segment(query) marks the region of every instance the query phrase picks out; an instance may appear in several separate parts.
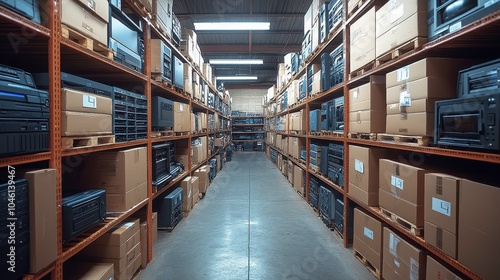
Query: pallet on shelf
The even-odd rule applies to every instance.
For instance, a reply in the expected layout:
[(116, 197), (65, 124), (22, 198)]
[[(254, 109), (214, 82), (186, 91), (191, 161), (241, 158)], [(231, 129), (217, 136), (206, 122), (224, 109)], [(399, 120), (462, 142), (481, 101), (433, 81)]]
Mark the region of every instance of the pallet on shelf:
[(428, 39), (424, 37), (417, 37), (395, 48), (384, 54), (379, 56), (375, 61), (375, 67), (377, 67), (389, 61), (394, 60), (398, 58), (404, 54), (409, 52), (412, 51), (420, 49), (424, 44), (428, 42)]
[(168, 42), (172, 42), (171, 34), (168, 34), (167, 29), (162, 22), (162, 20), (158, 18), (159, 17), (155, 14), (153, 14), (151, 19), (150, 21), (152, 25), (153, 26), (164, 36), (165, 36)]
[(367, 64), (353, 71), (348, 75), (348, 79), (350, 80), (354, 78), (362, 75), (366, 72), (376, 67), (377, 65), (378, 64), (374, 61), (372, 61)]
[(62, 137), (62, 149), (68, 149), (83, 148), (99, 146), (104, 145), (115, 144), (115, 135), (95, 135), (93, 136), (89, 136), (67, 137)]
[(306, 135), (306, 131), (304, 130), (290, 130), (290, 135)]
[(342, 137), (344, 136), (344, 132), (335, 131), (323, 130), (322, 131), (321, 130), (322, 134), (321, 136), (329, 136), (338, 137)]
[(150, 20), (152, 19), (152, 13), (151, 15), (152, 9), (152, 7), (151, 6), (147, 7), (142, 1), (137, 0), (133, 0), (132, 3), (141, 14), (144, 17)]
[(382, 142), (386, 142), (401, 143), (414, 145), (419, 146), (429, 146), (429, 144), (433, 143), (433, 137), (431, 136), (412, 136), (404, 135), (390, 134), (381, 133), (377, 134), (377, 140)]
[(349, 132), (348, 134), (348, 138), (356, 139), (373, 140), (373, 141), (377, 140), (377, 133), (363, 133), (353, 132)]
[(381, 271), (373, 266), (364, 256), (355, 249), (353, 247), (353, 252), (356, 259), (362, 263), (367, 269), (370, 273), (378, 279), (382, 279), (381, 276)]
[(174, 131), (175, 136), (187, 136), (191, 135), (191, 132), (189, 131), (179, 131), (181, 132), (177, 131)]
[(113, 51), (106, 46), (99, 42), (98, 42), (91, 38), (82, 34), (79, 32), (63, 24), (61, 26), (61, 33), (62, 37), (70, 40), (84, 47), (85, 48), (95, 52), (113, 61)]
[(152, 138), (167, 137), (171, 137), (175, 136), (175, 135), (173, 130), (164, 130), (162, 131), (152, 131), (151, 136)]
[(413, 234), (413, 235), (418, 236), (423, 236), (424, 231), (424, 227), (419, 227), (407, 221), (406, 219), (402, 218), (398, 215), (388, 210), (381, 207), (380, 211), (386, 218), (399, 225)]

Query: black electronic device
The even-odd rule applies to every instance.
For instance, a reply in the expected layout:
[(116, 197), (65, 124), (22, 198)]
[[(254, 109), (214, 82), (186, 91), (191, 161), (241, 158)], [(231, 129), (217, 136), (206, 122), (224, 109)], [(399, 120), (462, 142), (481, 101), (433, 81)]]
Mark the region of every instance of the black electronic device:
[(0, 81), (10, 82), (13, 83), (23, 85), (37, 89), (32, 75), (24, 70), (9, 66), (0, 64)]
[(122, 11), (113, 5), (110, 5), (110, 12), (108, 26), (108, 32), (109, 36), (108, 41), (108, 47), (114, 51), (113, 59), (134, 70), (142, 73), (144, 61), (144, 43), (142, 37), (142, 33), (143, 29), (141, 20), (135, 21)]
[(89, 229), (93, 226), (105, 220), (106, 216), (106, 201), (105, 190), (99, 189), (88, 190), (79, 192), (62, 197), (62, 224), (63, 242), (66, 242)]
[(500, 10), (500, 1), (496, 0), (451, 0), (447, 1), (443, 0), (430, 0), (428, 3), (428, 28), (429, 40), (434, 40), (447, 34), (452, 33), (473, 22)]
[(332, 62), (330, 53), (323, 53), (321, 56), (321, 91), (326, 91), (330, 89), (331, 87), (331, 73), (330, 75)]
[(311, 177), (310, 179), (309, 194), (309, 204), (314, 207), (314, 208), (319, 210), (319, 194), (320, 190), (318, 189), (320, 188), (319, 183), (316, 178)]
[(328, 5), (328, 22), (329, 32), (330, 32), (342, 23), (343, 17), (343, 11), (344, 7), (343, 2), (342, 0), (332, 0)]
[(320, 23), (320, 42), (323, 42), (328, 35), (330, 30), (329, 25), (329, 12), (328, 5), (329, 7), (329, 2), (324, 2), (326, 3), (321, 4), (319, 17)]
[(181, 23), (180, 22), (176, 15), (173, 12), (172, 14), (172, 43), (178, 48), (179, 48), (181, 39), (182, 39)]
[(329, 143), (328, 154), (328, 177), (335, 183), (341, 187), (345, 186), (344, 185), (344, 146), (341, 144)]
[(320, 173), (321, 173), (326, 176), (328, 176), (328, 146), (321, 146), (320, 149), (321, 156), (320, 163)]
[(301, 62), (301, 60), (300, 53), (292, 53), (291, 56), (291, 70), (292, 76), (299, 71), (300, 66)]
[(312, 51), (312, 47), (311, 32), (310, 30), (307, 30), (304, 36), (302, 44), (302, 59), (304, 60), (311, 55)]
[(298, 88), (299, 89), (299, 93), (298, 100), (301, 100), (306, 98), (307, 94), (307, 75), (304, 75), (300, 78)]
[(169, 130), (173, 129), (174, 123), (174, 105), (172, 100), (167, 99), (160, 96), (152, 96), (152, 105), (151, 112), (152, 116), (151, 120), (152, 124), (152, 130)]
[(35, 22), (39, 24), (41, 23), (39, 7), (38, 2), (38, 0), (0, 0), (0, 5), (7, 7), (9, 9), (14, 11)]
[(322, 130), (321, 129), (321, 110), (319, 109), (314, 109), (316, 110), (311, 110), (310, 113), (309, 123), (310, 131), (314, 132)]
[(172, 62), (173, 66), (172, 68), (173, 74), (173, 85), (178, 88), (182, 90), (184, 90), (184, 67), (183, 63), (178, 57), (174, 55), (173, 58)]
[(334, 194), (331, 190), (326, 187), (320, 185), (319, 198), (320, 212), (322, 219), (323, 222), (327, 227), (332, 228), (334, 227), (335, 207), (335, 202), (336, 198)]
[(491, 93), (487, 94), (470, 95), (463, 97), (454, 99), (437, 101), (435, 104), (435, 130), (434, 141), (436, 145), (449, 146), (487, 150), (500, 150), (500, 93)]
[(329, 129), (328, 125), (329, 111), (329, 102), (323, 102), (321, 105), (321, 129), (323, 130), (327, 130)]
[(145, 95), (132, 92), (117, 87), (113, 87), (113, 113), (112, 124), (116, 142), (128, 141), (147, 138), (147, 98)]
[(217, 159), (213, 158), (208, 161), (208, 165), (210, 166), (209, 177), (209, 181), (212, 182), (216, 176), (217, 172)]
[(471, 95), (483, 94), (500, 93), (500, 59), (496, 59), (485, 63), (479, 64), (463, 70), (459, 71), (458, 82), (458, 97), (465, 97)]
[[(61, 87), (66, 88), (70, 88), (76, 90), (102, 95), (112, 98), (113, 94), (113, 87), (81, 77), (71, 74), (64, 72), (60, 72), (61, 80)], [(33, 76), (36, 83), (39, 88), (45, 89), (49, 89), (49, 77), (48, 73), (34, 73)]]
[(207, 99), (207, 103), (210, 108), (214, 108), (215, 106), (215, 97), (214, 93), (210, 91), (208, 94)]
[(343, 132), (344, 130), (344, 98), (342, 95), (341, 97), (334, 99), (334, 110), (332, 127), (331, 131)]
[(343, 83), (344, 79), (344, 51), (343, 44), (340, 44), (338, 47), (333, 50), (330, 54), (331, 58), (329, 59), (331, 60), (330, 67), (330, 88), (339, 84)]
[(174, 147), (173, 142), (166, 142), (164, 143), (157, 143), (152, 146), (152, 184), (158, 188), (156, 189), (160, 189), (170, 182), (173, 178), (170, 173), (171, 163), (173, 163), (171, 154)]
[(313, 68), (312, 64), (308, 66), (307, 73), (307, 84), (306, 82), (307, 88), (307, 93), (312, 93), (312, 86), (314, 78)]
[(173, 229), (179, 222), (182, 218), (182, 212), (183, 198), (182, 194), (183, 190), (180, 186), (166, 196), (160, 201), (159, 206), (156, 210), (158, 214), (158, 229)]

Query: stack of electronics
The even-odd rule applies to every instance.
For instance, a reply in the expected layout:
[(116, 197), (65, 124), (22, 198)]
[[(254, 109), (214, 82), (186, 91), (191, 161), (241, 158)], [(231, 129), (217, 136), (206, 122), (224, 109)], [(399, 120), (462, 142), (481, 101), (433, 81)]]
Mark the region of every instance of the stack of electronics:
[(233, 124), (246, 124), (246, 119), (233, 119), (232, 122), (233, 120)]
[(341, 144), (329, 143), (328, 150), (328, 177), (335, 183), (341, 187), (345, 186), (344, 185), (344, 146)]
[(63, 242), (67, 242), (99, 223), (105, 220), (106, 216), (106, 194), (104, 189), (92, 189), (65, 195), (63, 195), (62, 202), (62, 226)]
[(173, 65), (172, 52), (170, 48), (160, 39), (150, 39), (151, 49), (151, 72), (156, 75), (160, 75), (163, 80), (169, 82), (167, 83), (172, 83), (173, 69), (172, 71)]
[(181, 23), (177, 17), (173, 12), (172, 15), (172, 42), (175, 47), (179, 48), (181, 39), (182, 37)]
[(153, 96), (151, 103), (151, 116), (152, 130), (155, 131), (169, 130), (173, 130), (174, 122), (174, 108), (173, 110), (174, 105), (172, 100), (167, 99), (160, 96)]
[(264, 146), (262, 141), (259, 141), (255, 143), (254, 150), (257, 151), (262, 151), (264, 150)]
[(302, 44), (302, 50), (301, 54), (303, 59), (305, 59), (311, 55), (312, 51), (312, 45), (311, 34), (311, 30), (307, 30), (304, 36)]
[(288, 106), (288, 91), (285, 91), (282, 96), (280, 105), (281, 107), (280, 106), (281, 111), (284, 111)]
[[(335, 210), (334, 219), (335, 227), (341, 235), (343, 235), (344, 225), (344, 203), (342, 199), (336, 199), (335, 204)], [(346, 221), (347, 225), (347, 237), (349, 241), (353, 238), (354, 216), (354, 208), (350, 205), (347, 210), (348, 212), (347, 214), (348, 220)]]
[(110, 3), (110, 12), (108, 24), (108, 32), (109, 36), (108, 41), (108, 47), (113, 50), (113, 59), (129, 68), (142, 73), (143, 72), (144, 58), (143, 25), (142, 19), (137, 15), (131, 12), (127, 14), (124, 8), (122, 11), (121, 0), (112, 0)]
[(307, 154), (306, 150), (301, 150), (300, 155), (300, 159), (304, 161), (305, 163)]
[(158, 214), (158, 229), (173, 229), (179, 222), (182, 218), (182, 206), (183, 204), (182, 189), (183, 188), (179, 187), (175, 189), (161, 200), (156, 210)]
[(22, 70), (8, 66), (0, 65), (0, 109), (0, 121), (2, 125), (0, 127), (0, 156), (39, 152), (49, 150), (49, 97), (47, 91), (37, 89), (32, 75)]
[(310, 160), (309, 162), (312, 167), (318, 169), (321, 163), (321, 150), (319, 145), (313, 144), (311, 142), (310, 147)]
[(12, 179), (12, 184), (6, 183), (0, 185), (0, 237), (0, 261), (2, 261), (2, 269), (6, 269), (1, 275), (8, 276), (7, 279), (21, 279), (23, 275), (29, 271), (30, 265), (30, 235), (29, 226), (30, 222), (29, 215), (29, 183), (27, 179), (20, 179), (13, 181)]
[(321, 131), (321, 111), (320, 109), (310, 110), (309, 123), (310, 131), (312, 132), (316, 132)]
[(344, 97), (342, 96), (337, 98), (321, 104), (321, 119), (320, 117), (321, 125), (321, 130), (326, 130), (330, 131), (343, 132), (344, 130)]
[(1, 0), (0, 5), (4, 6), (13, 11), (39, 24), (41, 23), (40, 16), (39, 6), (37, 0), (26, 0), (22, 1), (10, 0)]
[(209, 181), (212, 182), (216, 176), (217, 172), (217, 159), (215, 158), (213, 158), (209, 160), (208, 163), (210, 167), (209, 176)]
[(320, 189), (319, 191), (320, 186), (318, 180), (312, 177), (310, 178), (309, 195), (309, 204), (313, 206), (315, 209), (319, 209), (319, 195)]
[(322, 54), (321, 59), (321, 69), (322, 73), (321, 80), (321, 90), (326, 91), (335, 86), (341, 84), (344, 80), (344, 53), (343, 44), (341, 44), (330, 53), (326, 53)]
[(244, 142), (243, 145), (243, 150), (246, 151), (254, 151), (255, 149), (256, 143), (252, 142)]
[(114, 132), (116, 142), (130, 141), (140, 139), (147, 139), (147, 97), (144, 95), (131, 92), (117, 87), (113, 87), (113, 134)]
[(320, 162), (320, 173), (324, 175), (324, 176), (328, 176), (328, 156), (329, 146), (320, 146), (321, 155)]
[(437, 101), (435, 105), (435, 129), (434, 142), (438, 145), (485, 150), (496, 151), (500, 150), (500, 59), (491, 61), (468, 68), (459, 72), (458, 81), (458, 98), (447, 100)]
[(213, 109), (215, 106), (215, 96), (213, 92), (209, 92), (208, 95), (207, 105), (211, 108)]
[(332, 228), (334, 227), (335, 209), (335, 199), (336, 199), (334, 194), (331, 190), (326, 187), (322, 186), (320, 186), (319, 199), (320, 211), (321, 217), (323, 222), (327, 227)]
[(184, 168), (181, 163), (175, 161), (175, 147), (173, 142), (166, 141), (168, 142), (157, 143), (152, 146), (152, 171), (152, 184), (157, 187), (158, 190), (162, 188), (166, 185), (181, 173), (182, 169)]
[(277, 160), (277, 151), (273, 149), (270, 149), (271, 161), (276, 164)]
[(344, 8), (342, 0), (332, 0), (328, 5), (328, 22), (329, 32), (330, 32), (343, 21), (343, 12)]
[(307, 66), (307, 91), (308, 93), (312, 93), (313, 91), (314, 71), (313, 73), (314, 67), (313, 69), (313, 64), (311, 64)]
[(430, 0), (428, 3), (428, 28), (429, 40), (433, 40), (450, 33), (460, 30), (461, 28), (494, 12), (500, 10), (500, 1), (481, 0), (469, 1), (452, 1)]
[(298, 87), (299, 91), (299, 95), (298, 99), (299, 101), (306, 98), (307, 94), (307, 76), (305, 73), (300, 79), (299, 77), (299, 82)]

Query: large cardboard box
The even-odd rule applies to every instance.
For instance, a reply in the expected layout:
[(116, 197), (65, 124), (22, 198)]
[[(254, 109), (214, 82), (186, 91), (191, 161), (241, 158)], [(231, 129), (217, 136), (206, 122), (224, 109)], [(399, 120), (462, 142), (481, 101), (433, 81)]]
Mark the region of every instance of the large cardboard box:
[(191, 181), (192, 199), (192, 206), (194, 206), (200, 200), (199, 181), (198, 177), (196, 176), (191, 176)]
[[(105, 46), (107, 46), (108, 36), (108, 27), (107, 21), (102, 18), (95, 12), (84, 6), (80, 1), (68, 0), (63, 0), (61, 3), (61, 23), (68, 26), (77, 31), (96, 40)], [(103, 15), (107, 18), (108, 16), (104, 10), (99, 9), (99, 14)], [(107, 4), (105, 0), (96, 0), (99, 2), (99, 6)]]
[(363, 256), (371, 265), (379, 271), (382, 271), (382, 252), (383, 226), (381, 222), (365, 213), (357, 208), (354, 209), (354, 232), (353, 249)]
[(350, 71), (352, 72), (366, 65), (375, 60), (375, 35), (376, 31), (375, 24), (375, 11), (376, 7), (374, 6), (352, 24), (350, 28)]
[(386, 110), (366, 110), (362, 111), (353, 112), (349, 113), (349, 132), (358, 133), (378, 133), (386, 131), (386, 122), (385, 124), (386, 116)]
[(424, 227), (424, 177), (427, 170), (409, 165), (386, 159), (379, 159), (379, 203), (380, 207), (388, 210), (411, 223), (415, 226), (420, 227)]
[(174, 102), (174, 126), (173, 130), (176, 132), (186, 132), (190, 131), (191, 126), (191, 122), (190, 117), (191, 112), (189, 104), (182, 103), (178, 102)]
[(61, 109), (64, 111), (69, 111), (87, 113), (94, 113), (112, 115), (112, 102), (111, 98), (105, 96), (93, 94), (67, 88), (63, 88), (61, 94)]
[(114, 267), (113, 263), (101, 263), (79, 262), (69, 262), (65, 263), (64, 272), (64, 279), (77, 280), (104, 280), (115, 279), (114, 271)]
[(425, 253), (407, 242), (392, 231), (386, 227), (384, 228), (383, 247), (383, 260), (382, 277), (387, 280), (395, 280), (408, 279), (423, 280), (425, 279), (426, 263), (426, 258)]
[(386, 104), (399, 103), (403, 97), (410, 102), (415, 100), (424, 99), (442, 99), (455, 98), (457, 94), (456, 87), (456, 78), (451, 80), (445, 77), (435, 76), (427, 76), (422, 78), (416, 79), (405, 83), (387, 87), (386, 96)]
[(420, 113), (424, 112), (433, 113), (435, 108), (435, 102), (439, 99), (419, 99), (417, 100), (411, 100), (411, 106), (400, 106), (400, 102), (396, 103), (388, 104), (387, 107), (387, 115), (394, 115), (416, 113)]
[(347, 13), (348, 15), (351, 14), (351, 13), (358, 5), (361, 0), (348, 0), (347, 3)]
[(61, 132), (62, 136), (80, 136), (99, 135), (112, 134), (112, 116), (108, 114), (86, 113), (69, 111), (62, 111)]
[(78, 0), (81, 4), (82, 5), (87, 8), (94, 12), (100, 19), (106, 22), (108, 22), (109, 18), (109, 2), (105, 0)]
[(426, 278), (424, 279), (431, 280), (437, 280), (441, 279), (452, 280), (459, 280), (463, 279), (459, 277), (451, 271), (438, 262), (433, 258), (431, 256), (427, 256), (426, 269)]
[[(92, 244), (88, 246), (81, 251), (80, 255), (85, 258), (89, 258), (93, 260), (102, 259), (106, 259), (105, 262), (114, 262), (118, 265), (121, 263), (128, 264), (132, 260), (138, 255), (139, 255), (141, 250), (140, 245), (140, 230), (137, 230), (129, 239), (134, 240), (129, 242), (131, 248), (127, 251), (127, 242), (119, 245), (106, 245)], [(118, 270), (116, 266), (114, 270)], [(132, 242), (136, 240), (136, 243)]]
[(190, 176), (188, 176), (181, 181), (180, 185), (183, 189), (182, 198), (183, 196), (183, 212), (188, 212), (192, 209), (193, 195), (192, 185), (192, 181)]
[(197, 169), (193, 174), (193, 176), (197, 176), (199, 179), (199, 192), (202, 193), (206, 193), (206, 191), (209, 185), (209, 173), (210, 169), (209, 166), (205, 165)]
[(458, 222), (458, 196), (460, 183), (461, 179), (450, 175), (439, 173), (429, 173), (425, 175), (425, 215), (424, 236), (426, 242), (439, 249), (453, 258), (457, 259), (457, 244)]
[(398, 114), (394, 115), (387, 115), (386, 120), (386, 133), (395, 134), (407, 135), (420, 136), (432, 136), (434, 132), (434, 113), (424, 112), (419, 113)]
[(93, 188), (100, 188), (105, 189), (107, 194), (123, 194), (140, 186), (147, 182), (147, 147), (138, 147), (117, 151), (109, 151), (92, 154), (88, 156), (85, 167), (80, 178), (84, 185)]
[(312, 85), (311, 92), (308, 92), (308, 95), (313, 95), (317, 93), (321, 92), (321, 70), (319, 71), (313, 75), (313, 80)]
[(385, 157), (386, 151), (385, 149), (370, 147), (364, 147), (352, 145), (349, 145), (349, 189), (348, 193), (360, 202), (368, 206), (379, 206), (379, 201), (378, 197), (379, 195), (379, 160)]
[[(57, 221), (56, 184), (56, 174), (55, 169), (44, 169), (40, 170), (26, 172), (23, 177), (29, 180), (29, 207), (30, 251), (30, 273), (36, 273), (50, 264), (57, 258)], [(20, 173), (18, 176), (22, 176)]]
[(462, 180), (460, 188), (459, 201), (458, 259), (463, 264), (484, 279), (500, 279), (500, 242), (497, 241), (500, 234), (500, 225), (498, 217), (498, 213), (500, 213), (500, 190), (497, 179), (495, 185), (489, 185), (469, 180)]
[(386, 94), (385, 77), (383, 76), (370, 76), (370, 82), (367, 83), (349, 90), (349, 112), (363, 111), (368, 110), (385, 110), (386, 103), (385, 98)]
[(294, 172), (294, 166), (296, 165), (291, 162), (289, 162), (287, 166), (287, 178), (288, 180), (292, 185), (293, 188)]
[(426, 38), (428, 25), (427, 24), (427, 11), (423, 12), (418, 12), (414, 14), (399, 24), (393, 27), (388, 31), (376, 39), (376, 58), (418, 37)]
[[(121, 245), (126, 244), (128, 240), (136, 234), (140, 229), (140, 219), (130, 219), (122, 223), (109, 231), (103, 234), (102, 236), (92, 243), (92, 245), (120, 246)], [(130, 246), (127, 251), (134, 247), (139, 241), (132, 239), (131, 244), (127, 244)]]
[(301, 168), (299, 166), (295, 165), (294, 167), (293, 176), (293, 185), (294, 189), (302, 195), (304, 195), (305, 191), (305, 171)]
[(147, 199), (147, 184), (146, 182), (124, 193), (106, 193), (106, 211), (111, 212), (122, 212), (130, 210), (132, 208), (146, 199)]
[(148, 227), (147, 226), (147, 222), (142, 222), (140, 225), (140, 235), (141, 255), (141, 268), (144, 269), (146, 268), (147, 264), (147, 255), (148, 251), (147, 238), (148, 233), (147, 231)]
[(193, 98), (193, 75), (192, 66), (188, 63), (184, 63), (184, 91), (190, 94), (191, 98)]
[(153, 15), (156, 20), (157, 24), (160, 25), (162, 31), (167, 33), (168, 37), (172, 37), (172, 12), (173, 0), (163, 0), (161, 1), (153, 1), (152, 12)]
[(418, 12), (425, 13), (427, 12), (427, 0), (391, 0), (378, 9), (376, 13), (376, 36), (377, 38), (391, 29), (407, 19), (411, 16)]

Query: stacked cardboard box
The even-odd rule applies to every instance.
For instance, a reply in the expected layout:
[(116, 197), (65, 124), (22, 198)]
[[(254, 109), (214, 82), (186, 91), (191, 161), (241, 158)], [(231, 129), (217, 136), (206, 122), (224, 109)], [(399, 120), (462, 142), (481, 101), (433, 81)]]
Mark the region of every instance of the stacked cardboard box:
[(295, 164), (294, 163), (290, 161), (287, 166), (286, 176), (288, 180), (292, 185), (293, 187), (294, 173), (294, 168)]
[(379, 159), (385, 158), (386, 151), (385, 149), (373, 147), (364, 147), (352, 145), (349, 145), (349, 185), (348, 194), (360, 202), (368, 206), (379, 206)]
[(88, 246), (81, 252), (80, 256), (88, 260), (114, 264), (114, 279), (121, 280), (127, 280), (131, 279), (140, 267), (142, 262), (141, 253), (140, 219), (131, 219), (127, 221), (108, 232)]
[(305, 109), (301, 109), (303, 110), (289, 114), (290, 122), (290, 130), (297, 131), (305, 131), (307, 126)]
[(172, 10), (173, 4), (173, 0), (164, 0), (160, 1), (153, 1), (152, 10), (152, 14), (157, 26), (162, 32), (166, 33), (167, 37), (170, 38), (172, 37), (173, 12)]
[(174, 132), (189, 132), (191, 129), (191, 112), (190, 105), (188, 104), (178, 102), (174, 102), (174, 126), (173, 128)]
[(103, 280), (116, 279), (114, 272), (114, 267), (113, 263), (97, 263), (87, 262), (71, 261), (64, 264), (64, 279), (68, 279), (91, 280)]
[(195, 204), (199, 201), (200, 197), (199, 179), (195, 176), (188, 176), (182, 180), (180, 185), (183, 189), (183, 212), (187, 213), (191, 211)]
[(386, 113), (385, 90), (385, 77), (370, 76), (370, 82), (361, 86), (354, 88), (349, 91), (349, 131), (356, 133), (374, 133), (385, 132), (385, 119)]
[(357, 208), (354, 211), (354, 231), (353, 250), (359, 254), (371, 264), (377, 271), (382, 272), (382, 251), (383, 229), (383, 224), (376, 219), (366, 214)]
[(459, 277), (451, 271), (431, 257), (427, 255), (426, 270), (426, 278), (424, 279), (438, 279), (455, 280), (459, 280), (463, 279)]
[(210, 168), (208, 165), (204, 165), (196, 170), (197, 171), (194, 171), (193, 175), (199, 178), (199, 192), (204, 194), (205, 192), (206, 194), (207, 188), (208, 188), (210, 183), (209, 178), (209, 174)]
[(417, 38), (427, 39), (427, 1), (423, 0), (390, 0), (376, 11), (376, 57), (379, 57), (396, 48), (408, 42)]
[(387, 106), (386, 133), (420, 136), (429, 136), (433, 135), (434, 127), (434, 103), (438, 100), (456, 97), (456, 84), (458, 71), (467, 65), (467, 60), (440, 58), (426, 58), (391, 72), (386, 75), (386, 100)]
[(352, 72), (374, 61), (376, 57), (375, 56), (375, 11), (376, 7), (374, 6), (351, 25), (350, 30), (350, 71)]
[(426, 262), (426, 258), (425, 253), (412, 245), (386, 227), (384, 228), (383, 243), (383, 260), (382, 275), (383, 279), (390, 280), (412, 279), (419, 280), (425, 280)]
[(86, 164), (79, 179), (84, 187), (93, 189), (97, 188), (106, 190), (106, 210), (109, 212), (122, 212), (130, 209), (147, 198), (147, 151), (146, 147), (140, 147), (117, 151), (110, 151), (91, 154), (86, 158)]
[(99, 95), (92, 94), (67, 88), (63, 88), (61, 94), (61, 101), (62, 117), (61, 130), (62, 136), (87, 136), (112, 134), (112, 102), (111, 98)]
[(293, 186), (295, 190), (303, 196), (305, 195), (305, 171), (301, 168), (299, 166), (295, 165), (294, 167), (293, 176)]
[(288, 151), (290, 155), (291, 156), (298, 159), (300, 158), (300, 152), (305, 149), (305, 139), (297, 137), (288, 137), (289, 141), (288, 142), (289, 148), (288, 146)]
[(193, 71), (192, 66), (188, 63), (184, 63), (184, 91), (190, 95), (192, 99), (194, 96), (194, 88)]
[(71, 0), (65, 0), (61, 2), (61, 23), (97, 41), (106, 47), (108, 44), (108, 32), (109, 10), (109, 3), (105, 0), (97, 0), (92, 2), (92, 5), (88, 5), (87, 1)]

